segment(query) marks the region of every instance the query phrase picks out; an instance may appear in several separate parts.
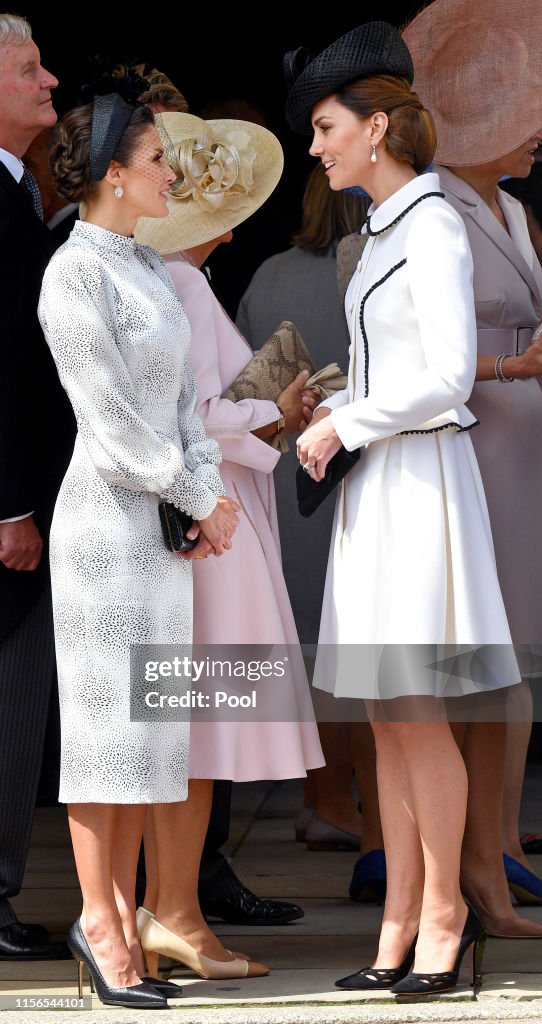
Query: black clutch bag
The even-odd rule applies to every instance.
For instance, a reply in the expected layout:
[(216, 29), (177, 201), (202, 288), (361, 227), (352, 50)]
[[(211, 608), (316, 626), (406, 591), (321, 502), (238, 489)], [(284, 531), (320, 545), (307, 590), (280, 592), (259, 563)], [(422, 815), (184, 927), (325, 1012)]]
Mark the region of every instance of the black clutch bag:
[(305, 517), (310, 517), (328, 495), (336, 488), (339, 483), (360, 459), (360, 449), (349, 451), (343, 446), (328, 463), (324, 479), (320, 481), (316, 481), (300, 467), (296, 471), (296, 482), (298, 509), (301, 515)]
[(187, 539), (186, 533), (194, 523), (193, 517), (177, 509), (172, 503), (161, 501), (159, 505), (159, 515), (166, 547), (173, 552), (181, 552), (191, 550), (197, 543), (197, 539)]

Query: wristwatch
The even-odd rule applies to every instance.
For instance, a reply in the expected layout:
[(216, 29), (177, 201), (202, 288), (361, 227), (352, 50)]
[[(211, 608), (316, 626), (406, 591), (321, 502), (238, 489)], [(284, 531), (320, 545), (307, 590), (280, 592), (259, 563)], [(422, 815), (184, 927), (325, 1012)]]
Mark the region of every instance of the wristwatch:
[(276, 422), (276, 435), (284, 431), (286, 424), (286, 419), (282, 409), (277, 405), (280, 415)]

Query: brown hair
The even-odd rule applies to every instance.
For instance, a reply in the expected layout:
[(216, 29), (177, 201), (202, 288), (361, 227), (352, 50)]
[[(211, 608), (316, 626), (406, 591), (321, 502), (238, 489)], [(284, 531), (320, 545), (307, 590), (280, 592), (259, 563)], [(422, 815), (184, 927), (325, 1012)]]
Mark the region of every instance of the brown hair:
[[(55, 130), (56, 139), (51, 149), (49, 164), (51, 172), (56, 181), (57, 191), (59, 195), (71, 202), (78, 203), (94, 195), (98, 183), (90, 180), (90, 144), (92, 125), (93, 103), (77, 107), (65, 114)], [(123, 166), (129, 166), (134, 151), (143, 133), (154, 124), (154, 116), (149, 108), (142, 106), (135, 109), (112, 158)]]
[(303, 212), (301, 228), (292, 239), (294, 245), (317, 254), (325, 252), (332, 244), (348, 234), (359, 231), (364, 220), (370, 200), (344, 191), (336, 192), (331, 189), (322, 164), (320, 163), (310, 172), (303, 198)]
[(358, 80), (343, 87), (335, 93), (337, 101), (363, 119), (369, 117), (377, 111), (382, 111), (388, 115), (389, 123), (385, 138), (388, 151), (396, 160), (410, 164), (419, 173), (425, 171), (432, 162), (436, 147), (436, 131), (432, 115), (422, 104), (417, 94), (411, 88), (407, 80), (390, 76), (382, 75)]
[(149, 87), (139, 97), (140, 102), (144, 103), (151, 107), (155, 104), (170, 112), (188, 112), (189, 106), (184, 96), (166, 74), (155, 68), (150, 68), (144, 64), (130, 65), (130, 69), (141, 75), (148, 83)]

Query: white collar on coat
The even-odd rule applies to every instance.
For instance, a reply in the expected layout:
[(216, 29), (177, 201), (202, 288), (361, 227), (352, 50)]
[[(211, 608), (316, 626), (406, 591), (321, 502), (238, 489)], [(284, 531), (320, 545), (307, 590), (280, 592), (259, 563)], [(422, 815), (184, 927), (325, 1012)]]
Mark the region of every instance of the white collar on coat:
[(403, 186), (377, 207), (373, 203), (368, 210), (368, 214), (372, 231), (380, 231), (388, 226), (412, 204), (422, 196), (428, 193), (442, 192), (439, 174), (432, 172), (428, 172), (416, 177)]

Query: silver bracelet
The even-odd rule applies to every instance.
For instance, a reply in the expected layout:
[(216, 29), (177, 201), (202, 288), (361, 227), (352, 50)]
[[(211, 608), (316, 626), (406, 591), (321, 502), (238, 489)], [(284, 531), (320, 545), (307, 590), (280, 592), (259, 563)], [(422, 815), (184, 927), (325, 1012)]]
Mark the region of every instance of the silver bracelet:
[(496, 380), (503, 383), (506, 382), (513, 382), (516, 378), (506, 376), (503, 371), (503, 366), (504, 360), (510, 355), (502, 351), (496, 358), (494, 368), (494, 372)]

